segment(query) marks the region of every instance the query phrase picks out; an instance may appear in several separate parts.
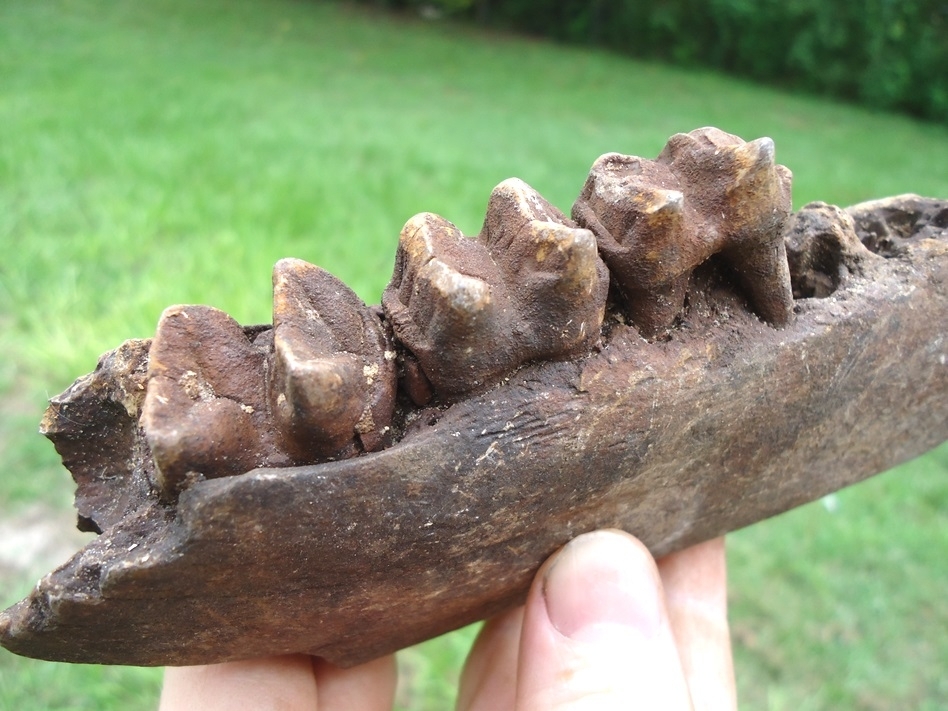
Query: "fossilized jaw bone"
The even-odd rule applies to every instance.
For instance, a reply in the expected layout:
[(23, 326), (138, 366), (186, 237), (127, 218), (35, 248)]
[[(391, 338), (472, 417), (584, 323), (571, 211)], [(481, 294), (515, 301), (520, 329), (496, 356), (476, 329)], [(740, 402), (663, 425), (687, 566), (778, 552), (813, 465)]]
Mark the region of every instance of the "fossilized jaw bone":
[(926, 239), (939, 239), (948, 229), (948, 201), (927, 199), (914, 194), (906, 194), (894, 197), (871, 201), (847, 208), (847, 212), (852, 216), (856, 230), (860, 233), (867, 248), (886, 257), (903, 256), (914, 242)]
[(790, 212), (790, 171), (774, 162), (773, 142), (766, 138), (746, 143), (737, 137), (711, 127), (673, 136), (655, 161), (609, 153), (596, 160), (572, 212), (575, 221), (595, 232), (602, 254), (626, 298), (631, 317), (645, 335), (654, 336), (669, 328), (683, 306), (687, 283), (693, 269), (717, 253), (722, 255), (739, 275), (752, 304), (761, 317), (776, 325), (785, 325), (791, 316), (792, 298), (781, 228)]
[(396, 337), (408, 351), (407, 358), (418, 365), (406, 368), (407, 391), (421, 405), (433, 394), (449, 397), (483, 386), (533, 359), (551, 359), (581, 353), (599, 338), (608, 286), (608, 273), (598, 254), (594, 236), (571, 221), (520, 180), (510, 179), (492, 191), (482, 232), (474, 239), (465, 238), (455, 226), (443, 218), (428, 213), (414, 216), (402, 230), (393, 279), (383, 294), (383, 305)]
[[(0, 615), (0, 643), (21, 654), (68, 661), (133, 664), (196, 664), (301, 651), (342, 664), (360, 663), (520, 604), (541, 561), (579, 532), (617, 526), (636, 534), (659, 556), (802, 504), (920, 453), (948, 437), (948, 375), (943, 324), (948, 316), (948, 203), (905, 196), (848, 210), (812, 203), (786, 221), (784, 231), (798, 315), (779, 333), (751, 313), (734, 281), (737, 270), (758, 313), (780, 323), (788, 297), (779, 234), (789, 193), (789, 174), (773, 163), (772, 144), (705, 130), (674, 137), (657, 161), (610, 154), (598, 159), (574, 208), (581, 229), (519, 180), (504, 181), (492, 194), (481, 234), (469, 240), (443, 217), (417, 215), (403, 231), (383, 317), (327, 272), (297, 260), (283, 260), (274, 269), (274, 327), (243, 327), (209, 307), (173, 307), (164, 314), (154, 341), (127, 342), (51, 403), (42, 426), (76, 479), (80, 524), (103, 534), (39, 584), (29, 598)], [(607, 326), (601, 328), (608, 279), (596, 242), (627, 298), (608, 300)], [(393, 412), (398, 355), (404, 363), (401, 384), (417, 406), (436, 396), (436, 408), (415, 407), (402, 396)], [(683, 307), (679, 323), (663, 339), (642, 339), (667, 327)], [(691, 271), (716, 253), (734, 269), (715, 263)]]
[(282, 467), (313, 463), (379, 449), (388, 442), (395, 395), (394, 351), (376, 314), (369, 310), (347, 286), (325, 271), (300, 260), (280, 260), (274, 268), (274, 328), (250, 335), (225, 313), (206, 306), (178, 306), (167, 309), (161, 319), (149, 354), (148, 381), (141, 422), (154, 459), (156, 484), (166, 497), (173, 497), (193, 479), (238, 474), (262, 466)]
[[(811, 204), (793, 218), (788, 232), (794, 263), (807, 271), (793, 274), (794, 284), (826, 284), (827, 298), (801, 298), (795, 320), (778, 332), (750, 314), (716, 268), (696, 272), (682, 323), (667, 339), (645, 341), (631, 325), (614, 320), (597, 348), (572, 360), (531, 362), (496, 386), (458, 400), (385, 451), (314, 466), (259, 470), (210, 481), (196, 481), (171, 507), (142, 485), (138, 447), (116, 463), (133, 432), (148, 345), (134, 342), (103, 358), (99, 368), (55, 402), (44, 425), (76, 476), (85, 510), (105, 531), (63, 567), (44, 577), (30, 597), (0, 615), (0, 643), (17, 653), (63, 661), (127, 664), (197, 664), (296, 652), (321, 656), (335, 664), (358, 664), (521, 604), (542, 560), (579, 533), (608, 526), (629, 530), (660, 556), (800, 505), (918, 454), (948, 438), (948, 357), (942, 324), (948, 323), (948, 232), (920, 225), (905, 237), (904, 254), (887, 259), (859, 253), (843, 211)], [(248, 329), (244, 340), (260, 346), (267, 333)], [(129, 496), (124, 513), (107, 495)], [(931, 201), (922, 213), (945, 209), (948, 203)], [(732, 311), (726, 323), (719, 320), (721, 304)]]

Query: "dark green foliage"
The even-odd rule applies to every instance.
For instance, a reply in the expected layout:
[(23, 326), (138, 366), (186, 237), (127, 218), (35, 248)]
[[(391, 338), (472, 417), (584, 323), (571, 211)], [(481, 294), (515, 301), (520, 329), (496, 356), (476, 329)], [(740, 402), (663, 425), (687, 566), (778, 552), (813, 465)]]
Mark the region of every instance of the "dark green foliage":
[(948, 3), (944, 0), (844, 0), (838, 3), (821, 0), (655, 0), (649, 3), (632, 0), (387, 0), (388, 7), (428, 8), (493, 26), (572, 43), (595, 44), (633, 56), (659, 59), (686, 65), (713, 68), (784, 86), (857, 101), (872, 107), (899, 111), (948, 124)]

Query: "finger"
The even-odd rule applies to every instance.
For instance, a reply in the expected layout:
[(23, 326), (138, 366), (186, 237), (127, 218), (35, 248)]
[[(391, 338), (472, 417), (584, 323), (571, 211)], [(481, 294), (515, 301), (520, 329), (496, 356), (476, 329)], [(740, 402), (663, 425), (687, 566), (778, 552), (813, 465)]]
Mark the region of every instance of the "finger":
[(516, 707), (518, 711), (606, 710), (636, 708), (670, 710), (691, 709), (687, 687), (663, 599), (660, 579), (653, 559), (644, 546), (630, 535), (617, 531), (598, 531), (575, 538), (542, 566), (528, 595), (521, 641)]
[(319, 659), (312, 659), (318, 693), (318, 711), (390, 711), (393, 706), (397, 682), (397, 668), (394, 654), (358, 666), (344, 669)]
[(478, 635), (465, 663), (460, 682), (456, 707), (458, 711), (492, 711), (513, 709), (516, 689), (516, 673), (524, 608), (520, 607), (488, 620)]
[(708, 711), (737, 709), (737, 699), (728, 622), (725, 543), (723, 537), (692, 547), (659, 560), (658, 567), (665, 591), (666, 603), (695, 710)]
[(202, 666), (166, 668), (159, 711), (191, 711), (198, 708), (204, 711), (314, 711), (317, 707), (317, 693), (311, 658), (305, 655), (282, 656)]

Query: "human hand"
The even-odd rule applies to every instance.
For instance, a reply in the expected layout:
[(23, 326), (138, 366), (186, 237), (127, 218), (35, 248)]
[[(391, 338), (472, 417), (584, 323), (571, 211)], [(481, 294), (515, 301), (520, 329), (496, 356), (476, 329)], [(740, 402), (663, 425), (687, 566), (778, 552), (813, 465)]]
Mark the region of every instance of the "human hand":
[[(587, 709), (735, 709), (736, 699), (727, 618), (724, 538), (709, 541), (662, 559), (656, 564), (644, 546), (630, 535), (616, 531), (600, 531), (577, 537), (545, 562), (535, 577), (525, 606), (487, 621), (472, 649), (463, 672), (458, 695), (458, 711), (551, 711)], [(303, 654), (198, 667), (168, 668), (160, 711), (228, 709), (303, 709), (323, 711), (388, 711), (392, 706), (397, 678), (394, 656), (344, 670)]]

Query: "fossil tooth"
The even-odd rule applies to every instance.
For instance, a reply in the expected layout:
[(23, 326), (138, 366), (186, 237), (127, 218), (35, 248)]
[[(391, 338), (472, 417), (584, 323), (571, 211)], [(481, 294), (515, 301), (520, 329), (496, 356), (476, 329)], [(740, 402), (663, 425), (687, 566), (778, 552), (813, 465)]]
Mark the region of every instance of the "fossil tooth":
[(155, 467), (154, 481), (165, 497), (173, 498), (196, 479), (238, 474), (257, 467), (307, 464), (380, 448), (388, 441), (395, 395), (394, 353), (379, 320), (348, 287), (322, 269), (290, 258), (279, 262), (274, 269), (274, 327), (249, 332), (221, 311), (205, 306), (178, 306), (167, 309), (161, 319), (148, 356), (148, 377), (141, 422)]
[(259, 466), (288, 466), (293, 462), (281, 452), (267, 422), (266, 392), (264, 375), (265, 351), (251, 342), (243, 329), (222, 311), (206, 306), (173, 306), (163, 312), (149, 355), (147, 388), (142, 411), (141, 422), (156, 465), (157, 485), (167, 494), (173, 494), (195, 477), (213, 477), (237, 474)]
[(274, 266), (273, 361), (269, 397), (274, 419), (282, 435), (283, 444), (298, 464), (312, 463), (328, 457), (353, 455), (358, 452), (357, 439), (367, 451), (380, 448), (386, 440), (385, 433), (390, 427), (395, 397), (395, 367), (392, 358), (384, 355), (394, 352), (378, 319), (346, 285), (325, 270), (297, 259), (283, 259)]
[(488, 254), (471, 240), (467, 240), (453, 224), (437, 215), (426, 213), (412, 217), (401, 232), (394, 277), (383, 294), (383, 307), (397, 337), (408, 350), (407, 359), (417, 362), (417, 369), (411, 372), (410, 393), (422, 398), (428, 383), (441, 393), (457, 392), (473, 387), (505, 367), (510, 347), (497, 327), (497, 315), (506, 300), (500, 285), (491, 284), (496, 269)]
[(492, 190), (483, 227), (477, 239), (486, 246), (499, 268), (500, 275), (515, 306), (516, 327), (522, 335), (521, 348), (517, 364), (539, 358), (555, 358), (580, 352), (598, 339), (603, 318), (608, 284), (608, 272), (598, 253), (595, 236), (588, 230), (582, 229), (520, 179), (508, 179)]
[(785, 325), (791, 316), (792, 298), (781, 229), (790, 211), (790, 172), (774, 163), (774, 144), (768, 137), (748, 142), (712, 127), (673, 136), (655, 161), (607, 153), (595, 162), (572, 212), (576, 221), (595, 232), (604, 258), (623, 292), (632, 320), (646, 336), (655, 336), (670, 326), (683, 305), (688, 280), (694, 268), (719, 252), (738, 271), (747, 295), (760, 316), (776, 325)]
[(577, 222), (589, 228), (596, 235), (601, 255), (623, 291), (632, 320), (646, 335), (654, 335), (669, 326), (683, 305), (687, 280), (692, 268), (703, 259), (704, 249), (686, 233), (685, 195), (677, 188), (677, 178), (662, 165), (634, 157), (606, 154), (595, 162), (580, 196), (573, 208), (573, 215)]
[(398, 340), (407, 348), (406, 386), (415, 402), (424, 403), (433, 392), (448, 397), (477, 388), (536, 358), (554, 358), (579, 353), (598, 338), (604, 312), (609, 274), (598, 255), (594, 235), (576, 225), (522, 181), (513, 179), (502, 182), (491, 194), (483, 228), (476, 238), (465, 238), (453, 224), (434, 214), (421, 214), (411, 219), (402, 231), (393, 279), (383, 295), (383, 306)]
[(758, 315), (776, 325), (785, 325), (792, 315), (792, 296), (782, 232), (783, 225), (791, 212), (790, 193), (791, 174), (785, 167), (775, 165), (773, 141), (767, 137), (746, 143), (737, 137), (714, 128), (703, 128), (669, 141), (668, 147), (657, 160), (666, 162), (681, 179), (686, 191), (700, 206), (698, 213), (703, 219), (702, 228), (715, 235), (713, 253), (720, 252), (731, 264), (740, 277), (745, 290)]

